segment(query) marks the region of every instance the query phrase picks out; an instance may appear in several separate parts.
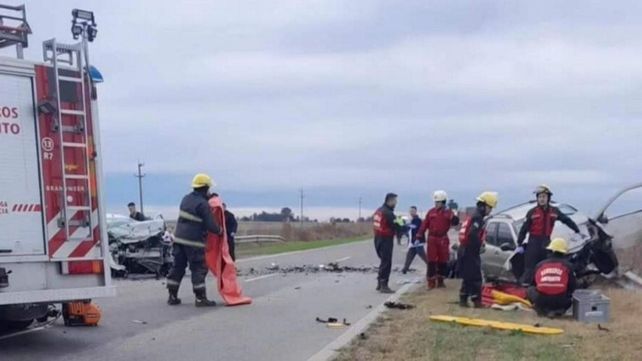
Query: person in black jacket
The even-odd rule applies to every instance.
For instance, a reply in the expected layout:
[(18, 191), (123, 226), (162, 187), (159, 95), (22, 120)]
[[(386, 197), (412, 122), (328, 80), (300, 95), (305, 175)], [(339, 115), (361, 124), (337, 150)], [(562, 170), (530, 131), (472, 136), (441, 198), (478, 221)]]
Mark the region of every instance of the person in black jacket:
[[(550, 242), (550, 238), (556, 221), (560, 221), (565, 224), (579, 235), (580, 230), (573, 220), (562, 212), (556, 207), (550, 206), (552, 192), (548, 186), (544, 185), (539, 185), (534, 192), (537, 198), (537, 206), (531, 209), (526, 215), (525, 220), (519, 232), (517, 253), (524, 253), (524, 272), (521, 280), (522, 284), (527, 285), (532, 283), (535, 266), (540, 262), (546, 258), (546, 249)], [(522, 246), (528, 232), (529, 238), (526, 247)]]
[(129, 216), (130, 218), (137, 221), (145, 221), (146, 217), (141, 212), (137, 211), (135, 202), (131, 202), (128, 204)]
[(211, 178), (204, 174), (197, 174), (192, 181), (193, 192), (185, 196), (181, 202), (179, 216), (176, 227), (173, 248), (174, 262), (167, 278), (167, 287), (169, 292), (168, 305), (177, 305), (182, 302), (178, 297), (178, 291), (187, 266), (189, 264), (193, 289), (196, 298), (195, 305), (199, 307), (216, 306), (215, 302), (207, 299), (205, 279), (208, 271), (205, 261), (205, 253), (207, 232), (223, 235), (223, 230), (216, 222), (208, 204), (209, 191), (213, 184)]
[(536, 266), (535, 275), (531, 286), (528, 290), (528, 298), (533, 304), (536, 311), (541, 315), (550, 317), (563, 315), (572, 306), (572, 297), (577, 285), (576, 277), (573, 271), (573, 267), (565, 258), (568, 251), (568, 247), (566, 241), (560, 237), (552, 240), (547, 248), (549, 252), (549, 257)]
[(394, 239), (399, 227), (395, 222), (396, 218), (394, 214), (394, 209), (397, 203), (397, 195), (393, 193), (388, 193), (385, 198), (385, 202), (375, 213), (373, 217), (374, 239), (375, 249), (380, 261), (378, 273), (378, 284), (376, 290), (382, 293), (395, 293), (388, 287), (389, 278), (392, 266), (392, 262)]
[(415, 257), (415, 256), (419, 256), (427, 265), (426, 253), (424, 248), (425, 240), (421, 239), (417, 239), (417, 233), (422, 223), (422, 219), (418, 215), (417, 206), (412, 206), (409, 213), (411, 217), (410, 224), (407, 226), (410, 230), (409, 246), (404, 266), (402, 270), (403, 275), (407, 273)]
[(238, 223), (236, 219), (234, 214), (227, 210), (227, 204), (223, 203), (225, 222), (226, 233), (229, 251), (229, 254), (235, 262), (235, 236), (238, 229)]

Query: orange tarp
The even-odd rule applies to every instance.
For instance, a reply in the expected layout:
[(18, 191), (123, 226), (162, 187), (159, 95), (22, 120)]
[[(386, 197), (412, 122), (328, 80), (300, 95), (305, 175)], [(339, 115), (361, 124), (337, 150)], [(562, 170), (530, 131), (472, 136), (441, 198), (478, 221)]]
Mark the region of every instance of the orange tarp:
[[(215, 277), (217, 281), (219, 293), (225, 302), (227, 306), (233, 306), (249, 304), (252, 302), (251, 298), (242, 295), (242, 290), (237, 281), (235, 264), (230, 255), (226, 232), (221, 236), (210, 233), (208, 232), (206, 252), (206, 260), (208, 267)], [(225, 230), (224, 212), (222, 206), (222, 200), (218, 197), (214, 197), (209, 200), (210, 208), (218, 225)]]

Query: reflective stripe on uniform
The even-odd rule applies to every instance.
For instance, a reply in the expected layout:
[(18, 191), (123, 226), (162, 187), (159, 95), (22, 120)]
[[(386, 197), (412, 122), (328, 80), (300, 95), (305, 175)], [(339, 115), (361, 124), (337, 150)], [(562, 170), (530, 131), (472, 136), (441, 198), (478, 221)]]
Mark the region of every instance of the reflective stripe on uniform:
[(206, 287), (205, 283), (201, 283), (203, 284), (193, 285), (193, 289), (196, 290), (202, 289), (206, 288)]
[(175, 243), (193, 247), (202, 248), (206, 247), (205, 246), (205, 244), (201, 242), (184, 239), (177, 237), (175, 237), (174, 242)]
[(167, 282), (167, 285), (177, 286), (181, 285), (179, 284), (181, 283), (175, 280), (171, 279), (168, 278), (166, 282)]
[(185, 220), (201, 223), (204, 221), (201, 218), (182, 210), (179, 213), (179, 218), (180, 218), (187, 219)]

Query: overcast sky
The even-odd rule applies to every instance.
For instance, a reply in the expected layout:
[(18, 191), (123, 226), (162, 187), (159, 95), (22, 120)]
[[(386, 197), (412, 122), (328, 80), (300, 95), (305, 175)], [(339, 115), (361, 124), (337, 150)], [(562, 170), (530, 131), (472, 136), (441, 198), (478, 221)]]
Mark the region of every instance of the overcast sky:
[(534, 185), (548, 182), (564, 200), (592, 210), (618, 187), (642, 180), (642, 2), (636, 1), (359, 1), (66, 1), (26, 1), (33, 34), (28, 56), (41, 58), (40, 41), (53, 37), (69, 42), (70, 9), (78, 7), (96, 11), (99, 35), (91, 47), (91, 60), (102, 72), (106, 82), (100, 85), (102, 134), (110, 203), (117, 204), (138, 196), (133, 175), (138, 158), (146, 162), (148, 203), (160, 205), (173, 205), (186, 190), (193, 172), (206, 171), (215, 178), (223, 194), (239, 206), (297, 206), (297, 189), (304, 187), (310, 206), (354, 207), (360, 195), (368, 208), (376, 207), (387, 190), (399, 193), (404, 206), (413, 203), (428, 205), (431, 192), (442, 187), (464, 204), (482, 190), (498, 190), (503, 207), (529, 198)]

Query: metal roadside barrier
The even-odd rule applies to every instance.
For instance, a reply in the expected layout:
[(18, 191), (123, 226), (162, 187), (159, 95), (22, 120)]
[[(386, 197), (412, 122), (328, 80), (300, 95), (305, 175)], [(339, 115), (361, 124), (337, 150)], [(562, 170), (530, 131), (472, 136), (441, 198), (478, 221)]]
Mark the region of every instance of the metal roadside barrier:
[(246, 235), (242, 236), (235, 236), (235, 243), (275, 243), (288, 242), (284, 237), (277, 235)]

